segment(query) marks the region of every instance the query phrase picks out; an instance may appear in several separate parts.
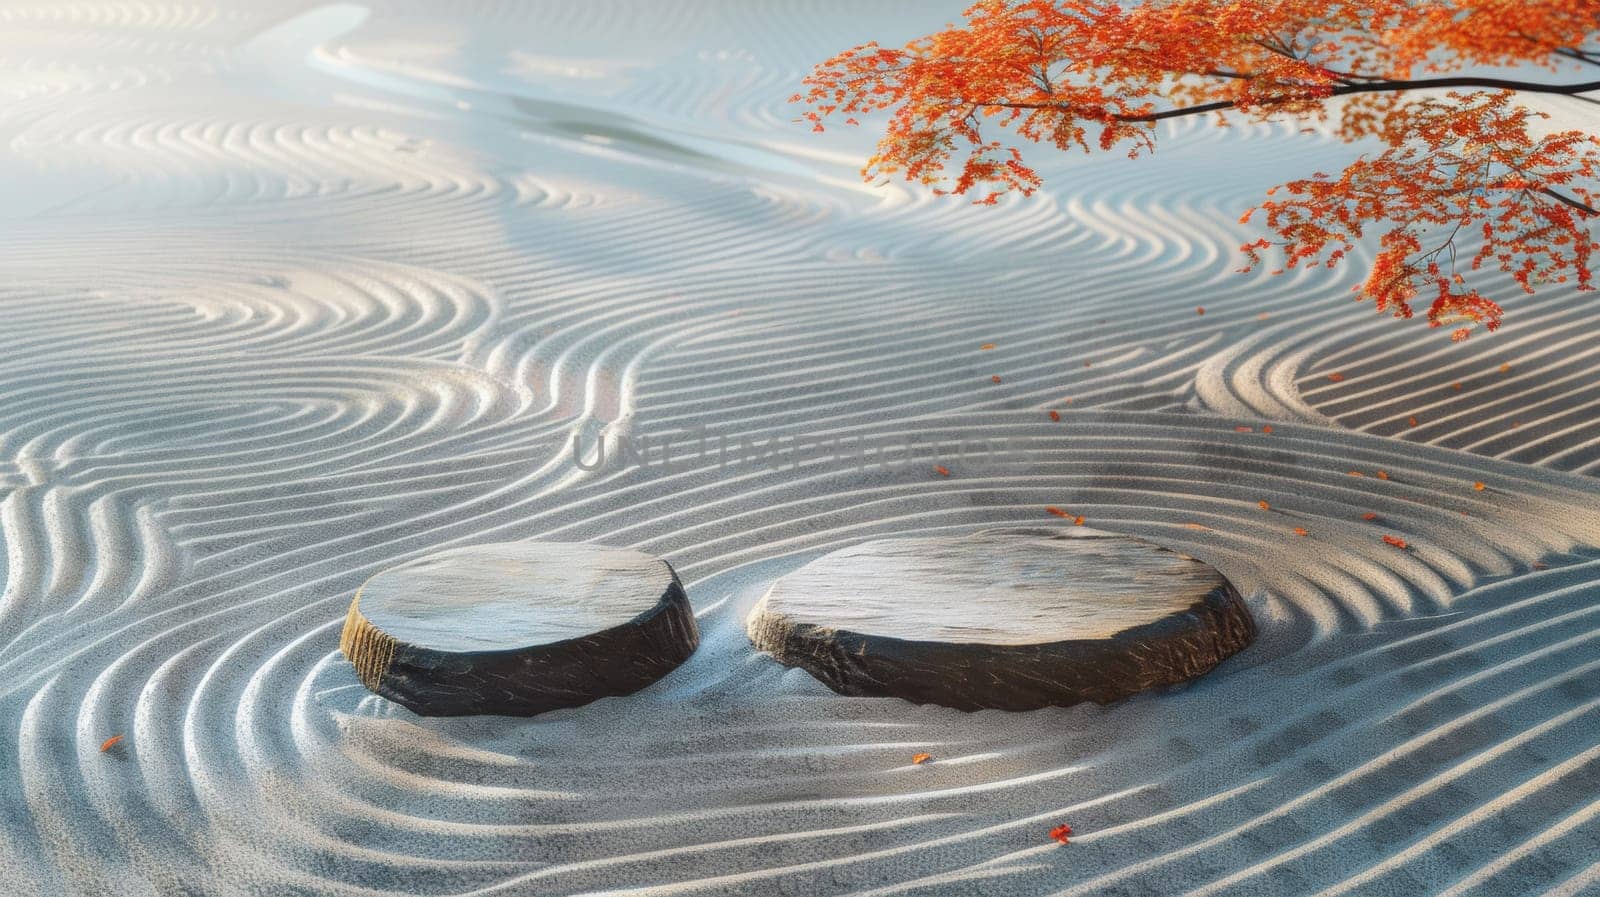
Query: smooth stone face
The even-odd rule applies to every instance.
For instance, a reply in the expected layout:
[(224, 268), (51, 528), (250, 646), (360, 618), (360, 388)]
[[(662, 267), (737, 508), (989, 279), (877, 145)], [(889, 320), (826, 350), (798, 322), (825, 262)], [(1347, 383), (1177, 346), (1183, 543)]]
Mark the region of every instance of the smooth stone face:
[(698, 643), (698, 631), (682, 584), (666, 562), (632, 550), (580, 544), (525, 542), (452, 549), (377, 574), (357, 593), (347, 617), (340, 645), (366, 687), (423, 715), (497, 714), (526, 716), (636, 691), (668, 673), (691, 654)]
[(996, 708), (1018, 710), (1091, 701), (1106, 703), (1152, 687), (1176, 684), (1200, 676), (1251, 642), (1255, 628), (1236, 590), (1218, 571), (1200, 562), (1130, 537), (1081, 529), (1064, 530), (995, 530), (967, 536), (877, 540), (829, 554), (780, 579), (752, 611), (747, 626), (753, 642), (786, 664), (802, 667), (844, 695), (894, 696), (966, 709)]
[(1181, 555), (1119, 537), (1076, 536), (1058, 537), (1052, 534), (890, 539), (871, 542), (834, 552), (777, 581), (767, 597), (768, 612), (781, 613), (796, 622), (892, 638), (1006, 645), (1020, 645), (1111, 637), (1118, 632), (1187, 610), (1201, 596), (1226, 583), (1217, 570)]
[(585, 544), (547, 543), (505, 543), (447, 550), (377, 574), (362, 587), (359, 598), (362, 613), (376, 627), (403, 642), (425, 645), (443, 651), (486, 651), (519, 649), (588, 635), (626, 623), (651, 608), (676, 579), (667, 563), (637, 551)]

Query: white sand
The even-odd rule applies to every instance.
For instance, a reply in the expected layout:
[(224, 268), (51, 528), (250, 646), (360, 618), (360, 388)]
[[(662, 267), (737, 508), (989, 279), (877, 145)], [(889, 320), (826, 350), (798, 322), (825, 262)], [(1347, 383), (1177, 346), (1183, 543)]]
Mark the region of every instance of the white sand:
[[(1354, 273), (1237, 277), (1238, 218), (1271, 183), (1346, 159), (1349, 150), (1291, 128), (1173, 127), (1158, 159), (1066, 159), (1038, 200), (987, 210), (855, 182), (866, 134), (808, 135), (783, 102), (806, 65), (869, 36), (893, 43), (957, 17), (961, 4), (485, 2), (443, 20), (442, 4), (192, 6), (134, 1), (0, 6), (5, 280), (0, 285), (0, 895), (745, 893), (1522, 895), (1600, 890), (1600, 480), (1600, 324), (1594, 299), (1557, 289), (1513, 301), (1503, 334), (1456, 347), (1420, 325), (1398, 326), (1343, 298)], [(1189, 690), (1110, 706), (1010, 715), (846, 699), (750, 650), (741, 617), (775, 578), (827, 550), (875, 537), (1048, 523), (1049, 504), (1213, 563), (1248, 595), (1264, 631), (1256, 645)], [(336, 649), (352, 592), (377, 570), (439, 548), (533, 537), (634, 546), (673, 561), (700, 613), (705, 644), (680, 670), (642, 694), (530, 720), (421, 720), (366, 694)], [(574, 430), (650, 435), (703, 425), (718, 433), (1019, 439), (1032, 461), (982, 470), (958, 458), (868, 470), (819, 462), (793, 470), (581, 470), (566, 444)], [(1593, 108), (1574, 100), (1555, 108), (1592, 126)], [(1080, 833), (1067, 848), (1046, 837), (1062, 821)]]

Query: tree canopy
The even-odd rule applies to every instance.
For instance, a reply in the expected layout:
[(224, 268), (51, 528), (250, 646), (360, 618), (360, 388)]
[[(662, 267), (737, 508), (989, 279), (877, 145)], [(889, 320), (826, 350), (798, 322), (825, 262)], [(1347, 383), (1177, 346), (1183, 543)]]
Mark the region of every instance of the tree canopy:
[[(1140, 155), (1155, 148), (1158, 121), (1190, 115), (1234, 115), (1260, 120), (1289, 116), (1322, 118), (1344, 140), (1376, 139), (1384, 149), (1359, 158), (1338, 174), (1316, 173), (1277, 188), (1242, 220), (1262, 223), (1269, 235), (1244, 246), (1249, 271), (1275, 252), (1284, 259), (1279, 270), (1344, 262), (1370, 232), (1377, 252), (1357, 293), (1396, 317), (1409, 318), (1423, 301), (1431, 326), (1452, 326), (1454, 339), (1466, 339), (1474, 326), (1497, 329), (1503, 309), (1478, 291), (1473, 273), (1490, 266), (1506, 271), (1528, 292), (1547, 282), (1593, 288), (1593, 258), (1600, 140), (1583, 130), (1554, 130), (1516, 99), (1527, 92), (1576, 96), (1600, 86), (1574, 71), (1600, 71), (1600, 50), (1587, 47), (1600, 31), (1600, 1), (1577, 0), (1158, 0), (1126, 7), (1093, 0), (981, 0), (964, 12), (964, 22), (893, 49), (867, 42), (819, 64), (796, 97), (816, 131), (832, 119), (855, 125), (866, 114), (886, 113), (887, 124), (863, 177), (896, 176), (990, 204), (1007, 192), (1034, 193), (1042, 179), (1023, 154), (1029, 144)], [(1517, 66), (1516, 79), (1482, 74)], [(1530, 64), (1546, 68), (1537, 79), (1521, 77)]]

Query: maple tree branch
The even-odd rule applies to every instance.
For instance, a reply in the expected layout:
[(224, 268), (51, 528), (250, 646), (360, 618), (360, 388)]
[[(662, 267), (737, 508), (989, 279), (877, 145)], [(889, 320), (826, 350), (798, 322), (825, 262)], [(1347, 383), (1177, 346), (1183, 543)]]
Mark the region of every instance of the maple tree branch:
[[(1473, 87), (1570, 96), (1600, 90), (1600, 80), (1566, 85), (1467, 76), (1428, 79), (1379, 81), (1355, 84), (1344, 84), (1330, 88), (1329, 97), (1371, 93), (1381, 93), (1442, 88)], [(1223, 100), (1149, 113), (1111, 116), (1114, 120), (1131, 123), (1148, 123), (1193, 115), (1230, 110), (1238, 106), (1238, 100)], [(984, 103), (998, 108), (1043, 110), (1050, 109), (1071, 110), (1071, 104), (1047, 103)], [(1271, 106), (1270, 99), (1260, 105)]]
[(1595, 54), (1580, 48), (1557, 48), (1554, 52), (1558, 55), (1581, 62), (1593, 65), (1600, 65), (1600, 55)]
[[(1474, 87), (1571, 96), (1600, 89), (1600, 81), (1584, 82), (1572, 84), (1549, 84), (1483, 77), (1461, 76), (1429, 79), (1377, 81), (1353, 84), (1347, 83), (1331, 88), (1330, 95), (1334, 96), (1460, 87)], [(1194, 115), (1225, 111), (1237, 107), (1238, 100), (1224, 100), (1150, 113), (1114, 115), (1113, 120), (1129, 123), (1149, 123)], [(1542, 188), (1539, 192), (1587, 216), (1600, 216), (1600, 210), (1550, 188)], [(1043, 110), (1048, 109), (1070, 110), (1073, 106), (1048, 103), (991, 103), (986, 105), (998, 108)], [(1271, 100), (1261, 105), (1271, 107)], [(1226, 73), (1207, 73), (1221, 75)]]
[(1539, 192), (1585, 215), (1590, 216), (1600, 215), (1600, 211), (1574, 198), (1565, 195), (1551, 188), (1541, 188)]

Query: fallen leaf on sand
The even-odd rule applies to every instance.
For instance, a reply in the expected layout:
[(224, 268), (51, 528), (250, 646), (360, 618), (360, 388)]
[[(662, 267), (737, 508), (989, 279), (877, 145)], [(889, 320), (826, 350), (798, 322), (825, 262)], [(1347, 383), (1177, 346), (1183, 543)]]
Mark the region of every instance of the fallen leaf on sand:
[(1499, 371), (1502, 373), (1507, 373), (1511, 371), (1511, 366), (1507, 363), (1502, 363), (1499, 367)]
[(1202, 531), (1209, 531), (1210, 528), (1195, 522), (1187, 522), (1183, 524), (1186, 528)]
[(104, 753), (115, 747), (123, 741), (125, 736), (121, 735), (116, 735), (109, 738), (100, 746), (99, 751)]
[(1064, 824), (1057, 826), (1050, 830), (1050, 837), (1062, 844), (1068, 844), (1072, 830), (1070, 826)]
[(1408, 548), (1407, 542), (1402, 538), (1390, 535), (1383, 535), (1383, 541), (1393, 546), (1402, 550)]
[(927, 753), (917, 753), (912, 758), (912, 763), (916, 765), (920, 765), (925, 763), (932, 759), (931, 755)]
[(996, 348), (996, 344), (992, 343), (986, 343), (982, 345), (981, 344), (980, 349), (984, 351), (992, 350)]
[(933, 469), (938, 475), (947, 477), (950, 475), (950, 471), (946, 467), (939, 465), (935, 465)]
[(1044, 510), (1048, 513), (1058, 517), (1065, 518), (1069, 516), (1065, 510), (1055, 506), (1047, 506)]

